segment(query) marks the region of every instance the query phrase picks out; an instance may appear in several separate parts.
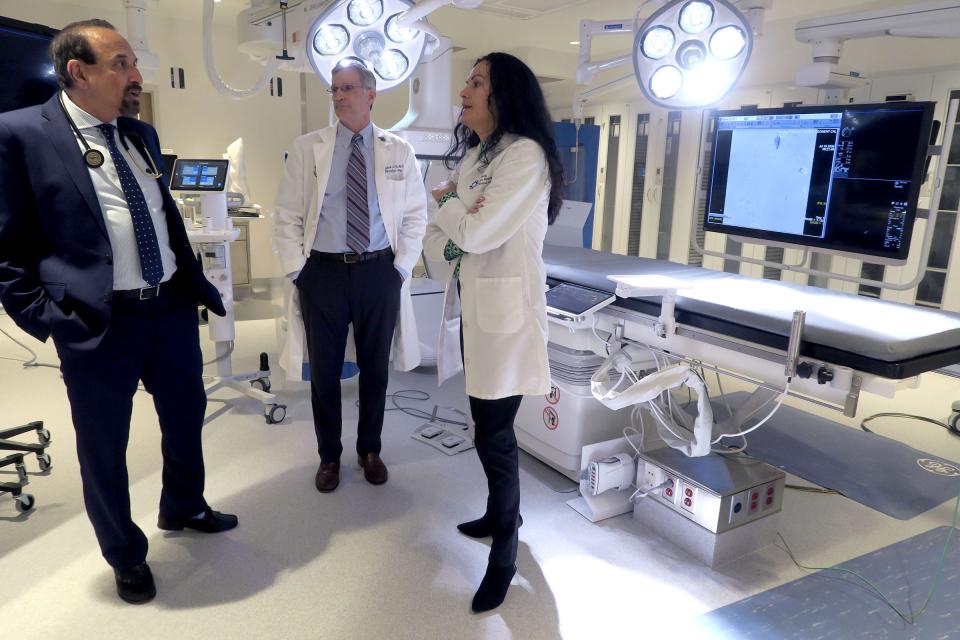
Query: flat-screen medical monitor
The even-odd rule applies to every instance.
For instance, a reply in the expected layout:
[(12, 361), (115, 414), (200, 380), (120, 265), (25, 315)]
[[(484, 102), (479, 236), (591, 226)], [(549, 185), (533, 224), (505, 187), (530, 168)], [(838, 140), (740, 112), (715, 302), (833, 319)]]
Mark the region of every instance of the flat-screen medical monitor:
[(582, 322), (591, 314), (601, 309), (614, 301), (617, 297), (610, 292), (602, 291), (569, 283), (561, 283), (549, 289), (546, 293), (547, 314), (560, 320)]
[(170, 190), (209, 192), (215, 192), (224, 191), (227, 179), (229, 161), (225, 159), (177, 159), (174, 168), (173, 176), (170, 183)]
[(823, 251), (869, 257), (872, 262), (904, 264), (909, 248), (930, 136), (934, 102), (903, 102), (896, 103), (791, 107), (779, 109), (753, 109), (717, 112), (713, 137), (710, 173), (703, 229), (775, 244), (808, 246)]
[(0, 78), (3, 78), (3, 86), (0, 90), (0, 112), (36, 105), (44, 102), (57, 91), (58, 86), (52, 62), (48, 53), (49, 44), (57, 31), (45, 26), (23, 22), (0, 16)]

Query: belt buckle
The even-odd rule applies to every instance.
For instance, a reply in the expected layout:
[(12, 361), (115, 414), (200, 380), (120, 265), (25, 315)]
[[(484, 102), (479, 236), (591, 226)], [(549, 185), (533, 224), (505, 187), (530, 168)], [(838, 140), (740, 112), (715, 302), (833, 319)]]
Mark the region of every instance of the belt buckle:
[(138, 299), (142, 301), (147, 300), (158, 297), (159, 293), (159, 284), (153, 286), (147, 287), (140, 289)]
[(361, 254), (355, 253), (343, 253), (343, 259), (344, 263), (349, 264), (357, 263), (361, 261)]

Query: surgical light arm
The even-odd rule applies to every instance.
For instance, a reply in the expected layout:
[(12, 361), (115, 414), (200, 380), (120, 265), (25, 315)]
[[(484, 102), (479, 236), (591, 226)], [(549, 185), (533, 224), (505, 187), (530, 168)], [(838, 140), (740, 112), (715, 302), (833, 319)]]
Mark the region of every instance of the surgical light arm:
[(874, 11), (856, 12), (802, 21), (795, 26), (795, 39), (811, 44), (813, 62), (798, 69), (796, 79), (797, 85), (831, 89), (848, 89), (860, 82), (856, 77), (844, 72), (837, 67), (845, 40), (887, 36), (941, 38), (960, 38), (960, 3), (955, 0), (938, 0), (888, 8)]

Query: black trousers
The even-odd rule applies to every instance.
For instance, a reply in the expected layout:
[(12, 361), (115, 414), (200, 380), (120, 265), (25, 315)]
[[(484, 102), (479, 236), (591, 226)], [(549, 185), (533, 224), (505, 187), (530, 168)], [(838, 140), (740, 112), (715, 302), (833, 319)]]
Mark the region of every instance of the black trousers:
[[(516, 562), (518, 539), (519, 505), (520, 500), (519, 485), (518, 447), (513, 425), (522, 400), (521, 394), (497, 399), (484, 399), (468, 396), (472, 417), (475, 424), (474, 444), (488, 483), (488, 497), (484, 518), (491, 524), (492, 542), (488, 560), (490, 565), (501, 567), (513, 566)], [(463, 335), (461, 326), (460, 339), (461, 353), (463, 355)]]
[(389, 252), (372, 259), (351, 264), (311, 255), (296, 281), (304, 321), (311, 376), (311, 398), (321, 463), (338, 462), (341, 455), (342, 414), (340, 377), (344, 360), (348, 326), (353, 325), (359, 372), (359, 418), (356, 450), (358, 454), (380, 453), (390, 351), (399, 309), (402, 278), (393, 265), (393, 254)]
[(480, 399), (470, 396), (469, 401), (472, 416), (475, 423), (475, 446), (487, 479), (488, 495), (485, 517), (491, 526), (492, 541), (489, 557), (489, 565), (503, 567), (514, 565), (517, 557), (520, 492), (517, 442), (513, 425), (523, 396), (518, 395), (492, 400)]
[(90, 352), (57, 346), (74, 424), (85, 506), (106, 561), (116, 569), (125, 569), (145, 561), (148, 541), (140, 528), (132, 521), (126, 461), (133, 397), (141, 380), (153, 399), (161, 430), (163, 463), (160, 513), (166, 517), (184, 518), (199, 514), (207, 507), (203, 497), (204, 475), (201, 434), (206, 406), (196, 304), (187, 295), (172, 289), (149, 301), (114, 301), (110, 326), (98, 347)]

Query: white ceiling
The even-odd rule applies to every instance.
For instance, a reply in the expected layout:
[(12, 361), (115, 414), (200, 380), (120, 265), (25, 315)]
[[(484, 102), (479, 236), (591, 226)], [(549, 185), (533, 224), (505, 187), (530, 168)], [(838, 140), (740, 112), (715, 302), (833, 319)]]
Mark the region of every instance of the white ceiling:
[[(580, 20), (587, 18), (596, 20), (630, 18), (645, 2), (640, 0), (486, 0), (487, 9), (471, 10), (443, 7), (427, 18), (459, 46), (484, 50), (509, 50), (524, 46), (567, 52), (576, 50), (569, 42), (577, 39)], [(774, 0), (772, 9), (767, 11), (766, 22), (789, 20), (793, 22), (805, 18), (865, 9), (915, 3), (910, 0)], [(200, 21), (202, 0), (156, 0), (157, 6), (147, 12), (183, 18), (193, 15)], [(234, 24), (237, 13), (250, 5), (249, 0), (221, 0), (216, 6), (215, 21), (224, 24)], [(84, 6), (114, 8), (122, 4), (122, 0), (83, 0)], [(510, 18), (509, 13), (534, 15), (526, 19)], [(642, 8), (641, 16), (648, 15), (653, 10), (651, 6)]]
[[(505, 7), (540, 14), (525, 18), (510, 17), (490, 11), (458, 9), (448, 5), (432, 13), (428, 19), (460, 49), (456, 59), (466, 62), (491, 51), (500, 50), (512, 52), (528, 61), (539, 76), (571, 80), (575, 72), (578, 46), (570, 43), (577, 40), (580, 20), (630, 19), (637, 11), (643, 17), (652, 13), (653, 5), (643, 0), (487, 0), (489, 10), (502, 11)], [(812, 17), (899, 5), (914, 4), (913, 0), (773, 0), (773, 7), (767, 11), (761, 47), (756, 53), (775, 58), (792, 51), (795, 56), (809, 57), (809, 47), (796, 42), (792, 36), (793, 25), (799, 20)], [(156, 6), (148, 9), (148, 15), (167, 16), (200, 23), (202, 0), (156, 0)], [(592, 59), (605, 59), (629, 52), (633, 38), (621, 35), (594, 39)], [(238, 12), (250, 6), (250, 0), (223, 0), (216, 5), (216, 22), (234, 26)], [(749, 81), (762, 82), (780, 78), (771, 68), (776, 61), (753, 59), (750, 66), (755, 71)], [(123, 0), (63, 0), (67, 3), (81, 5), (93, 15), (98, 8), (118, 9)], [(0, 15), (3, 3), (23, 0), (0, 0)], [(849, 46), (846, 50), (855, 51), (858, 46)], [(862, 67), (869, 67), (870, 57)]]

